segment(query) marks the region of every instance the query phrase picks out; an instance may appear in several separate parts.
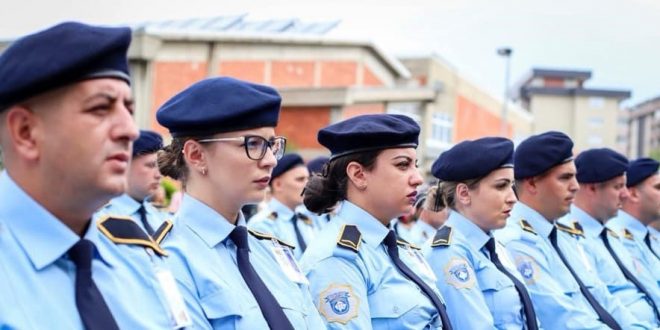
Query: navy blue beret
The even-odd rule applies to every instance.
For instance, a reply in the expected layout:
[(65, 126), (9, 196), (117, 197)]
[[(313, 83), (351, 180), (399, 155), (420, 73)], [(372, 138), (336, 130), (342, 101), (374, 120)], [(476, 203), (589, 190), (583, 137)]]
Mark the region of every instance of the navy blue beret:
[(0, 111), (36, 95), (85, 79), (98, 78), (116, 78), (124, 80), (130, 84), (128, 65), (127, 52), (131, 39), (131, 30), (127, 28), (98, 27), (72, 22), (66, 22), (16, 40), (4, 51), (0, 58)]
[(137, 140), (133, 144), (133, 156), (150, 153), (154, 153), (160, 150), (163, 146), (163, 140), (161, 136), (157, 133), (152, 131), (144, 130), (140, 130), (140, 134)]
[(626, 157), (608, 148), (601, 148), (597, 149), (592, 149), (584, 151), (576, 157), (575, 162), (577, 170), (576, 178), (579, 183), (595, 183), (604, 182), (625, 173), (628, 168), (628, 161)]
[(271, 176), (271, 181), (293, 168), (299, 166), (304, 166), (304, 162), (301, 156), (295, 153), (289, 153), (282, 156), (273, 170)]
[(649, 158), (640, 158), (629, 163), (629, 167), (627, 173), (627, 187), (633, 187), (637, 185), (643, 181), (647, 178), (657, 173), (660, 165), (656, 160)]
[(420, 128), (416, 122), (408, 116), (387, 114), (374, 114), (372, 115), (364, 115), (351, 118), (328, 126), (320, 130), (317, 137), (319, 143), (327, 148), (331, 151), (331, 159), (359, 152), (400, 147), (417, 147)]
[(513, 142), (505, 138), (497, 137), (486, 137), (481, 139), (464, 141), (459, 143), (448, 150), (442, 153), (432, 166), (432, 174), (441, 181), (458, 182), (470, 179), (480, 178), (487, 175), (494, 170), (505, 167), (513, 167)]
[(307, 163), (307, 167), (310, 173), (321, 173), (323, 169), (323, 166), (329, 161), (329, 157), (324, 156), (320, 156), (311, 160)]
[(277, 91), (270, 87), (256, 84), (228, 77), (217, 77), (203, 80), (196, 83), (174, 96), (161, 106), (157, 112), (157, 119), (160, 124), (168, 129), (173, 136), (205, 136), (219, 133), (251, 129), (261, 127), (276, 127), (278, 120), (281, 102), (281, 98)]
[(573, 141), (564, 133), (554, 131), (551, 131), (532, 136), (520, 143), (514, 154), (515, 179), (523, 179), (539, 175), (544, 173), (553, 167), (568, 161), (572, 160)]

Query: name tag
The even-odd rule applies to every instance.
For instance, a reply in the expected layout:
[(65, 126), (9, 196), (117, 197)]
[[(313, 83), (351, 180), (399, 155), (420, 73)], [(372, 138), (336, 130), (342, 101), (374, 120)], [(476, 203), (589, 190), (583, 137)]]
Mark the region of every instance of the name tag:
[(290, 280), (297, 283), (309, 285), (307, 278), (305, 277), (296, 261), (292, 251), (289, 247), (283, 246), (276, 240), (272, 240), (273, 245), (271, 248), (277, 262), (282, 270)]
[(183, 299), (179, 291), (173, 276), (169, 270), (160, 269), (156, 271), (156, 277), (164, 293), (171, 317), (171, 322), (174, 329), (178, 329), (192, 325), (192, 321), (188, 313)]

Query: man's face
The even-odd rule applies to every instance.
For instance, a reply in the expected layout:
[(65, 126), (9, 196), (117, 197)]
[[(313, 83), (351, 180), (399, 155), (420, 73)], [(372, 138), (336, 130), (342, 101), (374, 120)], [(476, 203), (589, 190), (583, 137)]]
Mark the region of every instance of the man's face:
[(157, 163), (157, 153), (150, 153), (148, 154), (138, 155), (133, 157), (130, 167), (128, 181), (128, 194), (133, 198), (139, 201), (141, 201), (150, 196), (154, 195), (160, 186), (161, 175)]
[(573, 160), (565, 163), (555, 166), (536, 180), (537, 188), (538, 192), (537, 197), (543, 209), (541, 213), (550, 220), (554, 220), (568, 213), (576, 193), (579, 189), (579, 185), (576, 179), (576, 169)]
[(605, 221), (616, 216), (617, 212), (622, 206), (623, 202), (628, 195), (628, 191), (625, 184), (626, 180), (625, 175), (622, 175), (601, 183), (595, 184), (595, 188), (594, 203), (596, 203), (594, 210), (596, 218), (601, 221)]
[(274, 196), (283, 203), (289, 206), (296, 206), (302, 204), (303, 201), (302, 192), (309, 178), (309, 170), (304, 166), (297, 166), (287, 171), (275, 179), (273, 181), (273, 190)]

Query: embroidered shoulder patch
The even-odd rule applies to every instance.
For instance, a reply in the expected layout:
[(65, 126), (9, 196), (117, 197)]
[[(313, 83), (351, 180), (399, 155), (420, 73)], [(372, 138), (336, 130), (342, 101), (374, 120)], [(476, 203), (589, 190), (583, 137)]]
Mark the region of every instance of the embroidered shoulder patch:
[(342, 226), (337, 239), (337, 245), (341, 247), (346, 248), (358, 253), (361, 242), (361, 233), (358, 228), (354, 225), (348, 225), (346, 224)]
[(472, 268), (464, 258), (452, 257), (445, 267), (445, 274), (446, 282), (451, 285), (458, 289), (465, 288), (471, 288), (475, 286), (476, 280), (474, 272)]
[(445, 225), (436, 231), (436, 233), (432, 241), (431, 247), (445, 247), (450, 245), (451, 244), (452, 234), (452, 227), (448, 226)]
[(526, 220), (522, 219), (519, 221), (521, 228), (525, 231), (531, 233), (535, 235), (537, 235), (537, 234), (534, 229)]
[(539, 272), (539, 267), (535, 260), (530, 257), (526, 256), (517, 256), (515, 259), (516, 268), (523, 278), (528, 285), (533, 284), (537, 281)]
[(346, 324), (351, 320), (358, 316), (359, 304), (360, 302), (358, 297), (354, 294), (351, 286), (346, 284), (332, 284), (320, 293), (318, 304), (320, 314), (329, 322), (337, 322), (342, 324)]

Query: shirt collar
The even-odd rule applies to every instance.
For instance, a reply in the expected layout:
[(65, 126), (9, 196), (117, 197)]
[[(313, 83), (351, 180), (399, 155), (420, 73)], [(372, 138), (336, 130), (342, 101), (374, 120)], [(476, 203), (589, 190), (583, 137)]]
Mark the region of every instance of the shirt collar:
[(458, 212), (451, 210), (446, 224), (456, 230), (464, 237), (469, 245), (475, 250), (479, 250), (485, 246), (485, 245), (491, 237), (471, 221)]
[(118, 208), (122, 214), (131, 214), (136, 213), (142, 204), (131, 197), (127, 193), (117, 197), (111, 200), (110, 204), (111, 204)]
[(649, 226), (647, 226), (648, 230), (651, 234), (652, 235), (657, 237), (660, 236), (660, 231), (659, 231), (653, 227)]
[(353, 224), (358, 227), (364, 241), (369, 244), (375, 246), (381, 244), (390, 229), (381, 223), (381, 222), (366, 211), (354, 204), (346, 200), (344, 201), (340, 211), (339, 211), (337, 219), (341, 219), (341, 221), (347, 224)]
[[(569, 213), (570, 219), (573, 219), (579, 222), (582, 227), (585, 236), (592, 237), (598, 237), (601, 233), (604, 228), (604, 225), (580, 208), (574, 205), (571, 205), (571, 212)], [(572, 223), (564, 223), (568, 225), (572, 225)]]
[(292, 218), (294, 214), (294, 211), (293, 211), (274, 197), (272, 197), (268, 203), (268, 208), (272, 211), (277, 213), (277, 217), (280, 218), (288, 220)]
[(543, 237), (547, 238), (554, 227), (554, 223), (548, 220), (535, 210), (520, 201), (519, 201), (513, 206), (511, 219), (512, 217), (517, 221), (522, 220), (526, 220), (532, 227), (537, 233)]
[[(0, 221), (4, 221), (32, 263), (36, 270), (40, 270), (48, 266), (66, 254), (71, 247), (81, 239), (76, 234), (41, 205), (33, 199), (20, 187), (13, 181), (6, 171), (0, 173), (0, 195), (4, 199), (0, 206)], [(94, 243), (96, 247), (95, 257), (111, 265), (110, 253), (106, 251), (95, 223), (91, 223), (84, 237)]]
[(618, 218), (619, 218), (623, 228), (628, 229), (632, 233), (634, 237), (638, 237), (642, 238), (646, 236), (648, 229), (637, 219), (623, 210), (619, 210)]
[[(226, 239), (235, 227), (224, 217), (207, 205), (186, 193), (183, 197), (177, 216), (181, 224), (185, 225), (189, 228), (206, 243), (209, 248), (213, 248)], [(242, 212), (239, 212), (239, 218), (237, 222), (238, 225), (245, 224), (245, 221)]]

